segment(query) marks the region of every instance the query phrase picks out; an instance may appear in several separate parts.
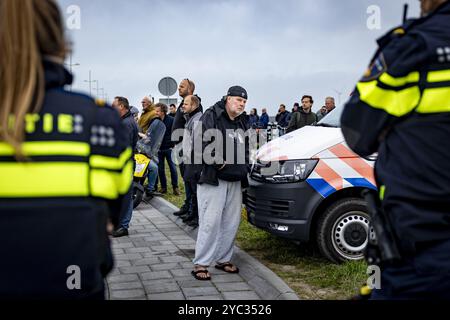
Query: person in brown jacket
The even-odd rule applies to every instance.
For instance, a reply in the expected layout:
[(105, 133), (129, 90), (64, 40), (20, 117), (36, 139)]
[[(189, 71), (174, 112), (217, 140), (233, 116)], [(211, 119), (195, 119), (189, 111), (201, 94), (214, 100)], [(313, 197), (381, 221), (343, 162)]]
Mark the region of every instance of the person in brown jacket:
[(143, 112), (138, 122), (139, 129), (141, 133), (145, 134), (150, 126), (150, 122), (156, 117), (156, 113), (154, 104), (153, 103), (153, 98), (149, 96), (147, 96), (142, 99), (142, 102)]

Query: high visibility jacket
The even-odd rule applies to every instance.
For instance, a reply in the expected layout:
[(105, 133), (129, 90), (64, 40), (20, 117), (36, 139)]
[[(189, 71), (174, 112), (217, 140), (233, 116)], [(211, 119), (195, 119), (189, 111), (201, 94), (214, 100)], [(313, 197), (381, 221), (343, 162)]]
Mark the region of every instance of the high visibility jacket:
[(14, 156), (14, 148), (0, 140), (0, 297), (13, 298), (21, 297), (36, 298), (80, 298), (97, 297), (103, 293), (103, 279), (112, 268), (112, 257), (106, 227), (109, 218), (117, 226), (123, 196), (130, 188), (132, 176), (131, 150), (128, 146), (126, 129), (122, 125), (118, 113), (111, 107), (98, 105), (91, 97), (65, 91), (62, 87), (72, 81), (72, 76), (60, 65), (45, 61), (46, 94), (41, 112), (26, 115), (26, 138), (22, 146), (25, 161), (17, 161)]
[(403, 253), (407, 255), (413, 255), (418, 251), (434, 243), (450, 239), (450, 3), (448, 0), (429, 16), (409, 22), (402, 27), (395, 29), (379, 40), (380, 47), (363, 79), (358, 83), (354, 94), (345, 107), (342, 117), (342, 130), (349, 146), (361, 156), (367, 156), (379, 151), (375, 169), (384, 207), (392, 223)]

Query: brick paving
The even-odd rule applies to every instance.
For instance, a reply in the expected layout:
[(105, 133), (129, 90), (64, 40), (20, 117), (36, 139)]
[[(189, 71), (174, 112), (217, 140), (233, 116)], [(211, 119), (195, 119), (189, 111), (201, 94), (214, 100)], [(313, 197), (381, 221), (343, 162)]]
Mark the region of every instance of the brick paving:
[[(251, 274), (250, 266), (246, 267), (245, 259), (239, 265), (242, 274), (229, 274), (214, 268), (209, 269), (213, 281), (199, 281), (194, 279), (191, 274), (193, 266), (192, 262), (195, 246), (195, 231), (185, 226), (171, 214), (175, 209), (162, 204), (160, 199), (158, 209), (149, 204), (142, 204), (138, 209), (134, 211), (129, 236), (112, 240), (114, 254), (116, 261), (116, 266), (107, 279), (108, 298), (112, 300), (255, 300), (271, 298), (264, 294), (272, 289), (274, 298), (281, 294), (270, 285), (268, 290), (266, 281), (259, 281), (262, 279), (244, 278), (245, 274)], [(286, 293), (289, 300), (297, 297), (288, 289)], [(275, 277), (270, 272), (266, 272), (271, 277)], [(258, 264), (253, 261), (253, 265)]]

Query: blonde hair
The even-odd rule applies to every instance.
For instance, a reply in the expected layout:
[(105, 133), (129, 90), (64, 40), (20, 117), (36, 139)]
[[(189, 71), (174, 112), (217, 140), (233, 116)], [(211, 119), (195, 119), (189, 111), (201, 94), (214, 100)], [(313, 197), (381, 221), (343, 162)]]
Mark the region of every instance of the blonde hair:
[(21, 145), (25, 138), (25, 117), (27, 113), (40, 111), (45, 93), (44, 70), (42, 60), (45, 56), (64, 58), (66, 53), (66, 46), (63, 25), (59, 9), (54, 0), (0, 0), (0, 7), (0, 136), (0, 140), (12, 145), (16, 152), (16, 157), (21, 158)]

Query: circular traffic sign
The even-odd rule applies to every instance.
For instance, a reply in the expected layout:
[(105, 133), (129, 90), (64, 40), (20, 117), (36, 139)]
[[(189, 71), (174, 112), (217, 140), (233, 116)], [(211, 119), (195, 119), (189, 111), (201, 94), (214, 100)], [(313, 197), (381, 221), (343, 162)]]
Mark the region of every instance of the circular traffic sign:
[(176, 80), (170, 77), (166, 77), (162, 79), (161, 79), (158, 86), (160, 93), (164, 96), (170, 97), (176, 93), (178, 88), (178, 84), (177, 84)]

